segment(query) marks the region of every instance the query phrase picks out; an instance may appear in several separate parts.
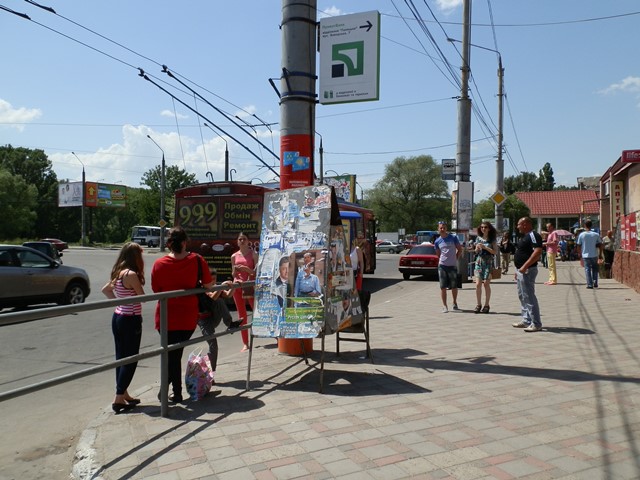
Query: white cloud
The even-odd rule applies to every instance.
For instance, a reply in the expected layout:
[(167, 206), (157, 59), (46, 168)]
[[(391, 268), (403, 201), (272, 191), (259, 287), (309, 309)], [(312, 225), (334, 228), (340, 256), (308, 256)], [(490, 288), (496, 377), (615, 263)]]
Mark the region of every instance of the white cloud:
[(462, 0), (436, 0), (437, 7), (442, 11), (446, 12), (450, 12), (458, 7), (462, 5)]
[(332, 7), (322, 9), (322, 10), (318, 9), (318, 19), (343, 15), (345, 14), (344, 11), (335, 6), (330, 6)]
[(619, 83), (615, 83), (600, 91), (599, 93), (606, 94), (618, 92), (623, 92), (640, 93), (640, 77), (632, 77), (630, 76), (625, 78)]
[(162, 116), (176, 118), (180, 120), (190, 118), (186, 115), (184, 115), (179, 113), (175, 113), (171, 111), (167, 110), (164, 110), (160, 112), (161, 117)]
[(2, 125), (14, 128), (19, 131), (23, 131), (26, 123), (28, 123), (42, 116), (42, 111), (39, 109), (15, 108), (8, 102), (0, 98), (0, 125)]

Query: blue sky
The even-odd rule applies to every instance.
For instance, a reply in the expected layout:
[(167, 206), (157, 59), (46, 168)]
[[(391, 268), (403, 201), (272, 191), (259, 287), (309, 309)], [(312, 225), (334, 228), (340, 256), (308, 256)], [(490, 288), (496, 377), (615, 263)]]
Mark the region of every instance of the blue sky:
[[(158, 164), (161, 152), (146, 136), (150, 135), (165, 151), (167, 165), (179, 165), (205, 181), (209, 170), (217, 181), (223, 178), (224, 140), (199, 123), (196, 115), (138, 76), (136, 66), (142, 68), (193, 107), (193, 96), (176, 90), (179, 85), (160, 72), (160, 63), (202, 88), (198, 90), (215, 106), (250, 123), (246, 129), (273, 151), (279, 153), (279, 101), (267, 79), (279, 77), (281, 58), (281, 1), (255, 0), (170, 2), (165, 0), (49, 1), (57, 16), (21, 0), (0, 0), (0, 5), (31, 16), (31, 22), (0, 9), (0, 36), (2, 67), (0, 78), (0, 144), (44, 149), (60, 179), (81, 180), (81, 164), (70, 152), (75, 152), (85, 165), (87, 180), (138, 186), (143, 173)], [(602, 175), (624, 149), (637, 149), (640, 114), (640, 69), (637, 51), (640, 4), (636, 1), (562, 0), (473, 0), (471, 43), (485, 48), (471, 48), (471, 98), (480, 115), (472, 118), (471, 179), (475, 182), (476, 200), (495, 192), (495, 140), (497, 120), (497, 54), (485, 49), (500, 50), (505, 70), (505, 176), (538, 170), (549, 161), (558, 184), (575, 185), (578, 176)], [(378, 10), (381, 14), (381, 80), (379, 101), (316, 107), (316, 130), (324, 137), (324, 170), (357, 174), (360, 186), (366, 190), (382, 177), (385, 166), (398, 156), (431, 155), (436, 159), (455, 158), (457, 133), (457, 97), (460, 91), (452, 77), (444, 74), (443, 64), (404, 0), (318, 1), (319, 17)], [(460, 67), (459, 44), (447, 43), (446, 38), (462, 39), (462, 0), (414, 1), (414, 6), (457, 75)], [(228, 139), (233, 180), (270, 180), (274, 175), (232, 140)], [(269, 165), (277, 165), (276, 159), (240, 129), (200, 101), (196, 108), (249, 147)], [(97, 32), (119, 46), (86, 30)]]

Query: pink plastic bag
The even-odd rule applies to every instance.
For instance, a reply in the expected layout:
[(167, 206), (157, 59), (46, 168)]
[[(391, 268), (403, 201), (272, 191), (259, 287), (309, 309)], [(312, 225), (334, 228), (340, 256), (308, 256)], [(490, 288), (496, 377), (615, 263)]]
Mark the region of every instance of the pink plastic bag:
[(202, 355), (202, 348), (198, 348), (189, 355), (185, 375), (185, 381), (186, 389), (192, 401), (198, 401), (208, 394), (211, 388), (213, 380), (213, 372), (211, 368), (207, 354)]

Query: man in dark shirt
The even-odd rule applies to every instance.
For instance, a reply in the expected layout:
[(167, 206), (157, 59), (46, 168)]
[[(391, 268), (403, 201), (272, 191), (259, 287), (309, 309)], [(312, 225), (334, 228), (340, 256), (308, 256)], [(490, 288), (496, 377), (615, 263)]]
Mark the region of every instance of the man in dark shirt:
[(542, 238), (538, 233), (533, 231), (533, 223), (530, 217), (523, 217), (518, 222), (517, 227), (522, 235), (517, 244), (514, 256), (514, 263), (516, 270), (517, 291), (521, 306), (522, 321), (512, 324), (516, 328), (523, 328), (525, 332), (536, 332), (542, 330), (539, 305), (535, 292), (535, 282), (538, 272), (537, 263), (542, 253)]

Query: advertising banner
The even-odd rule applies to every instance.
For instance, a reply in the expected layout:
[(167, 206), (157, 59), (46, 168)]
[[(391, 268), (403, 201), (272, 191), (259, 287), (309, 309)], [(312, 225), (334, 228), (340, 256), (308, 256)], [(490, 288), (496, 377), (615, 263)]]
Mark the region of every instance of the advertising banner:
[(82, 182), (59, 182), (58, 193), (59, 191), (58, 204), (59, 207), (73, 207), (82, 206)]
[(275, 192), (265, 194), (259, 257), (256, 276), (255, 299), (255, 309), (252, 324), (253, 334), (260, 337), (287, 338), (314, 338), (323, 332), (328, 334), (363, 322), (363, 315), (351, 267), (344, 229), (341, 222), (335, 193), (330, 186), (320, 185)]
[(356, 199), (355, 191), (356, 181), (356, 175), (341, 175), (343, 176), (324, 177), (324, 183), (329, 186), (334, 187), (335, 191), (337, 197), (349, 202), (355, 203)]

